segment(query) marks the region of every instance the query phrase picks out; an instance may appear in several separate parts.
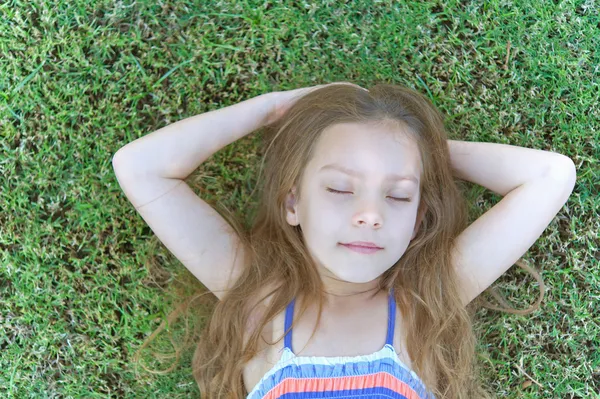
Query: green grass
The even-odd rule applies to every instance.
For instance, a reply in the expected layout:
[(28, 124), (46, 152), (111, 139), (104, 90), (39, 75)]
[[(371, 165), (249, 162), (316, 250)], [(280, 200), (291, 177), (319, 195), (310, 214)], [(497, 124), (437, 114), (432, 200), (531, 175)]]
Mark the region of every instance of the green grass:
[[(433, 2), (384, 0), (301, 2), (265, 1), (105, 1), (75, 0), (64, 2), (14, 0), (0, 4), (0, 129), (2, 136), (0, 222), (0, 396), (4, 398), (155, 398), (186, 398), (199, 394), (191, 375), (189, 351), (172, 373), (161, 376), (133, 370), (133, 353), (172, 308), (171, 284), (176, 278), (192, 279), (153, 235), (122, 194), (112, 171), (111, 156), (124, 144), (175, 121), (269, 92), (344, 80), (367, 86), (383, 81), (406, 85), (425, 93), (446, 115), (450, 139), (488, 141), (559, 152), (574, 159), (579, 179), (569, 201), (524, 258), (541, 272), (549, 290), (540, 310), (529, 316), (517, 316), (484, 310), (478, 311), (484, 383), (501, 398), (600, 398), (599, 253), (600, 65), (598, 32), (600, 7), (594, 1), (455, 1)], [(189, 180), (204, 197), (221, 200), (232, 209), (242, 205), (252, 190), (257, 169), (257, 141), (253, 134), (214, 154)], [(498, 283), (505, 294), (523, 308), (535, 299), (537, 286), (514, 267)], [(498, 201), (497, 195), (472, 185), (468, 192), (474, 219)], [(170, 350), (164, 333), (152, 349)], [(158, 267), (149, 270), (145, 264), (154, 258)]]

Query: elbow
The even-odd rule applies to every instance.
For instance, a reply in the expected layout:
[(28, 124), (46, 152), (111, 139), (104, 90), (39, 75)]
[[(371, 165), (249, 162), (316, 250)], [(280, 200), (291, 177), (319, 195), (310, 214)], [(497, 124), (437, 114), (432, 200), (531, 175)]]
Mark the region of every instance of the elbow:
[(118, 151), (113, 154), (111, 162), (112, 164), (113, 170), (116, 172), (118, 168), (120, 168), (123, 162), (123, 148), (125, 147), (121, 147)]
[(561, 177), (572, 183), (574, 187), (577, 175), (576, 167), (572, 159), (569, 157), (561, 154), (557, 158), (556, 162), (549, 168), (550, 173), (558, 177)]
[(551, 165), (550, 164), (546, 170), (546, 176), (550, 178), (554, 181), (562, 185), (565, 189), (565, 202), (571, 194), (576, 184), (577, 174), (576, 166), (570, 157), (561, 154), (557, 154)]
[(128, 170), (132, 171), (131, 159), (132, 159), (125, 146), (120, 148), (117, 152), (113, 154), (111, 162), (114, 171), (116, 175), (122, 175), (124, 171)]

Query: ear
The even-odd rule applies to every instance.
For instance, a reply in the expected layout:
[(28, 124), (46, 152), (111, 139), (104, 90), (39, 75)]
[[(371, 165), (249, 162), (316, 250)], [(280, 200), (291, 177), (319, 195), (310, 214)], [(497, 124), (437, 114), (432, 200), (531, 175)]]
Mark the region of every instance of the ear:
[(296, 186), (293, 186), (286, 198), (286, 203), (285, 207), (286, 211), (286, 220), (291, 226), (295, 226), (299, 225), (299, 219), (297, 209), (298, 205), (297, 202), (297, 194), (296, 196), (297, 191)]
[(417, 234), (425, 214), (426, 213), (428, 208), (425, 202), (422, 202), (419, 208), (412, 237), (411, 236), (411, 240), (414, 239)]

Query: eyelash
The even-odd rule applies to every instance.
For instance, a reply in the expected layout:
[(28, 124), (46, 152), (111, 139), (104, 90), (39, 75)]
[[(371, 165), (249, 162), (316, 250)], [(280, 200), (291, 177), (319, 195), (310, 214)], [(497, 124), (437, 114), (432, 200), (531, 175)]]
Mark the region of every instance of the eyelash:
[[(412, 201), (408, 198), (404, 198), (388, 197), (391, 198), (395, 201), (400, 202), (410, 202)], [(349, 192), (339, 191), (328, 187), (327, 190), (328, 191), (333, 193), (342, 194), (346, 194)]]

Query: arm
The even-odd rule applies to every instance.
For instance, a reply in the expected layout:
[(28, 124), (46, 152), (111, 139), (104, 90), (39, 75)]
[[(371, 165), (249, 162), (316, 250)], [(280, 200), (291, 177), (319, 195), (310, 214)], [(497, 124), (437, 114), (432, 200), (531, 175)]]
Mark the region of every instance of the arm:
[(143, 175), (146, 179), (165, 180), (160, 186), (148, 187), (150, 191), (142, 190), (132, 193), (133, 204), (137, 207), (156, 197), (186, 178), (202, 163), (214, 153), (231, 143), (263, 126), (271, 109), (274, 93), (267, 93), (227, 107), (204, 113), (178, 121), (140, 138), (124, 146), (114, 155), (113, 164), (117, 164), (121, 175)]
[(471, 224), (459, 235), (452, 256), (463, 290), (465, 305), (486, 289), (510, 267), (533, 245), (569, 198), (576, 180), (576, 171), (573, 161), (562, 154), (502, 144), (448, 140), (452, 169), (458, 178), (478, 184), (504, 197), (503, 199)]
[(244, 252), (238, 253), (239, 238), (230, 225), (208, 204), (196, 195), (183, 180), (216, 151), (260, 127), (271, 110), (271, 98), (268, 93), (224, 108), (191, 117), (174, 123), (136, 140), (119, 149), (113, 157), (112, 164), (118, 181), (125, 194), (137, 211), (161, 241), (195, 277), (220, 299), (225, 295), (231, 281), (236, 279), (244, 264)]

